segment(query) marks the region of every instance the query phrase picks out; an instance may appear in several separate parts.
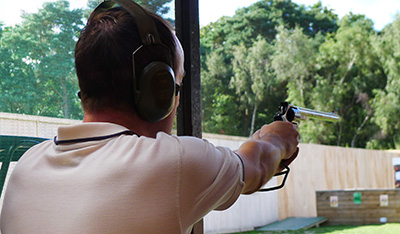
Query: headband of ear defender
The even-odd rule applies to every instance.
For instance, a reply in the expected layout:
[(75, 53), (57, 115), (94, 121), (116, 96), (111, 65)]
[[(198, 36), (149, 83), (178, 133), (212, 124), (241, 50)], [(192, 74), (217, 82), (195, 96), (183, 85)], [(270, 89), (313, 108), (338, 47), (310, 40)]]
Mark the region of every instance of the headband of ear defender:
[[(171, 56), (170, 51), (165, 45), (161, 43), (160, 37), (154, 22), (150, 15), (138, 4), (130, 0), (114, 0), (101, 3), (103, 4), (111, 4), (113, 7), (117, 3), (127, 11), (135, 20), (140, 36), (142, 45), (132, 53), (133, 73), (133, 84), (135, 109), (139, 117), (144, 120), (152, 123), (160, 121), (167, 117), (172, 112), (175, 102), (175, 78), (173, 69), (171, 67)], [(142, 64), (144, 58), (146, 58), (146, 62), (140, 72), (136, 64), (139, 60)]]

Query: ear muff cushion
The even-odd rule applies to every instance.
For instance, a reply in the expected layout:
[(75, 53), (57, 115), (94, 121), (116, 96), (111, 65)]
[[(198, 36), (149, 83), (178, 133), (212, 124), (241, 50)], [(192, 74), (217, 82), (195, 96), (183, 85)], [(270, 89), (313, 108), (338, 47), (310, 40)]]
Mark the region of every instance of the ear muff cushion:
[(157, 122), (167, 117), (171, 112), (173, 110), (175, 98), (175, 79), (173, 69), (165, 63), (161, 62), (152, 62), (144, 68), (139, 77), (137, 77), (137, 88), (139, 96), (136, 100), (135, 107), (140, 118), (149, 122)]

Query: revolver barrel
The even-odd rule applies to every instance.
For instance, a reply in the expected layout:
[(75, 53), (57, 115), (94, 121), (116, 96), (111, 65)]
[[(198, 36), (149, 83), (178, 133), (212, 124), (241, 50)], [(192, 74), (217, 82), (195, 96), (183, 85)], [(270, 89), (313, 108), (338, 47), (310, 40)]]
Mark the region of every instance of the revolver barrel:
[(306, 120), (308, 118), (318, 119), (320, 120), (332, 122), (336, 122), (339, 120), (339, 116), (336, 113), (332, 112), (324, 112), (296, 106), (292, 105), (287, 102), (282, 102), (279, 108), (279, 112), (275, 114), (274, 119), (275, 121), (279, 120), (282, 121), (286, 121), (294, 123), (298, 123), (302, 120)]

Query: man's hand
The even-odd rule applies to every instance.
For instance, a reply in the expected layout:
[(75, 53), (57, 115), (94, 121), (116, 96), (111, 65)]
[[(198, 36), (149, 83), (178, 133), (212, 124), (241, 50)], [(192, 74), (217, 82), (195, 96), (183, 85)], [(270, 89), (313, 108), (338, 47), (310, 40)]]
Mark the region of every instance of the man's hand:
[[(260, 129), (253, 134), (252, 139), (258, 140), (262, 140), (272, 142), (274, 142), (274, 138), (279, 141), (277, 144), (281, 143), (284, 149), (281, 150), (281, 162), (287, 166), (291, 164), (291, 163), (297, 156), (299, 151), (298, 144), (298, 139), (299, 135), (298, 131), (297, 126), (289, 122), (279, 121), (275, 121), (268, 125), (265, 125)], [(284, 169), (281, 165), (276, 172), (280, 172)]]
[(281, 156), (282, 160), (290, 159), (297, 151), (298, 139), (299, 134), (296, 126), (289, 122), (280, 121), (276, 121), (264, 126), (253, 134), (252, 139), (257, 140), (265, 141), (269, 142), (274, 143), (281, 148)]
[(261, 187), (275, 174), (283, 169), (280, 166), (281, 161), (288, 166), (297, 156), (298, 152), (298, 138), (299, 134), (296, 127), (289, 122), (277, 121), (264, 126), (254, 133), (251, 140), (242, 144), (237, 152), (241, 157), (244, 163), (245, 169), (245, 182), (246, 184), (243, 193), (251, 193), (256, 191)]

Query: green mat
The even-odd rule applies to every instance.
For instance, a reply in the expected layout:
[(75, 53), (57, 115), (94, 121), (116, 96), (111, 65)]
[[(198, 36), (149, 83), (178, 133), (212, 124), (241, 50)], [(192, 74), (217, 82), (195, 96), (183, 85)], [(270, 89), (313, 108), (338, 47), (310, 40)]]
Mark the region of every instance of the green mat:
[(308, 218), (298, 217), (291, 217), (262, 227), (255, 229), (258, 231), (277, 231), (294, 230), (307, 229), (316, 226), (328, 220), (327, 219), (326, 217), (312, 217)]

